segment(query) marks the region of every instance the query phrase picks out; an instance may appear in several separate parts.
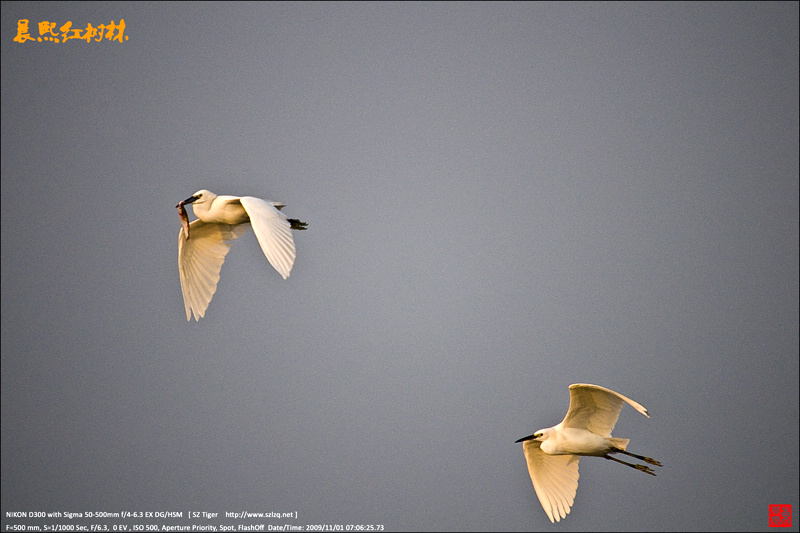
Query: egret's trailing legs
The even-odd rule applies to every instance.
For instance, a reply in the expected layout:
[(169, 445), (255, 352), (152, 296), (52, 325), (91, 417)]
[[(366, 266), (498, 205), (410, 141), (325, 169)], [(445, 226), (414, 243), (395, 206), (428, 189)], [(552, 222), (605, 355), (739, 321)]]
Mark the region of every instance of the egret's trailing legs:
[(655, 465), (660, 467), (663, 466), (660, 462), (654, 459), (648, 457), (635, 454), (628, 452), (624, 450), (619, 450), (619, 452), (633, 457), (643, 461), (649, 464)]
[[(606, 459), (611, 460), (636, 469), (653, 476), (656, 476), (655, 472), (650, 467), (626, 462), (607, 454), (603, 456)], [(656, 460), (621, 450), (616, 450), (610, 453), (623, 453), (640, 459), (657, 466), (662, 466), (662, 464)]]

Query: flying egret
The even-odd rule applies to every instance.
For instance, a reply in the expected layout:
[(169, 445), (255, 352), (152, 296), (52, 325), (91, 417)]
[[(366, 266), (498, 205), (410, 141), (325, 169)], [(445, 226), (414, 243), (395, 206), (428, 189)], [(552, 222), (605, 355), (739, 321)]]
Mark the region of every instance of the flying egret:
[(541, 504), (551, 521), (559, 521), (569, 513), (574, 502), (579, 476), (578, 468), (580, 456), (598, 456), (629, 466), (647, 474), (655, 476), (654, 471), (648, 466), (624, 462), (610, 455), (618, 453), (628, 455), (655, 466), (663, 466), (657, 460), (625, 451), (631, 439), (610, 437), (625, 401), (648, 419), (650, 415), (643, 406), (621, 394), (600, 386), (588, 384), (573, 384), (569, 386), (570, 392), (570, 406), (565, 418), (558, 425), (540, 430), (515, 442), (523, 442), (523, 449), (532, 483)]
[[(203, 188), (177, 205), (183, 226), (179, 233), (178, 265), (182, 292), (188, 322), (194, 314), (195, 321), (203, 316), (217, 288), (221, 268), (233, 240), (239, 237), (251, 226), (268, 261), (285, 280), (289, 276), (295, 260), (296, 252), (291, 230), (305, 230), (307, 224), (295, 219), (289, 219), (280, 211), (286, 204), (246, 196), (217, 195)], [(191, 203), (197, 219), (189, 223), (184, 206)]]

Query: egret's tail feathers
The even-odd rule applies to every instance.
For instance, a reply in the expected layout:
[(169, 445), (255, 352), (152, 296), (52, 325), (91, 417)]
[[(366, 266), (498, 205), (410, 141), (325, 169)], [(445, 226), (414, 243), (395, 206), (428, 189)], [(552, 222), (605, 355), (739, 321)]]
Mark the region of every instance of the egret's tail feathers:
[(621, 438), (613, 438), (609, 438), (609, 439), (614, 447), (622, 451), (626, 451), (628, 445), (631, 439)]

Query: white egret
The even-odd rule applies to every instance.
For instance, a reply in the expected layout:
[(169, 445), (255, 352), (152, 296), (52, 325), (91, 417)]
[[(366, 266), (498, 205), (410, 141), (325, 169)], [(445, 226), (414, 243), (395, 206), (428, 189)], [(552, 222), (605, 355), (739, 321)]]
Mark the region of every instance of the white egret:
[[(295, 219), (288, 219), (280, 210), (286, 205), (248, 196), (217, 195), (207, 190), (200, 190), (177, 205), (182, 222), (179, 238), (178, 262), (181, 286), (188, 322), (194, 314), (195, 321), (203, 316), (217, 288), (221, 268), (233, 240), (239, 237), (251, 226), (268, 261), (284, 279), (288, 277), (295, 261), (296, 251), (291, 230), (305, 230), (307, 224)], [(184, 204), (192, 204), (194, 213), (197, 219), (189, 224)]]
[(649, 418), (649, 414), (643, 406), (621, 394), (600, 386), (588, 384), (571, 384), (570, 389), (570, 406), (565, 418), (558, 425), (540, 430), (515, 442), (523, 442), (523, 449), (532, 483), (541, 504), (551, 521), (559, 521), (569, 513), (574, 502), (579, 476), (578, 467), (580, 456), (598, 456), (629, 466), (647, 474), (655, 476), (655, 472), (648, 466), (624, 462), (610, 455), (618, 453), (628, 455), (655, 466), (663, 466), (657, 460), (625, 451), (631, 439), (611, 437), (611, 433), (619, 417), (624, 401)]

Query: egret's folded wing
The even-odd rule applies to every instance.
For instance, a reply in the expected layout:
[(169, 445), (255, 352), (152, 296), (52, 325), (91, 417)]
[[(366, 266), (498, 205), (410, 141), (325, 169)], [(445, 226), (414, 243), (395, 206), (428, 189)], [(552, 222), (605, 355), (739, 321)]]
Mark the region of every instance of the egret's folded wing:
[(605, 437), (610, 437), (624, 403), (628, 403), (638, 411), (649, 418), (649, 414), (643, 406), (621, 394), (609, 389), (600, 386), (588, 384), (571, 384), (570, 388), (570, 407), (562, 423), (563, 427), (570, 427), (587, 429), (592, 432)]
[(235, 226), (216, 223), (206, 223), (196, 219), (189, 225), (188, 238), (183, 228), (179, 232), (179, 273), (187, 320), (190, 321), (193, 313), (196, 321), (203, 316), (216, 290), (222, 265), (231, 246), (230, 241), (242, 235), (247, 228), (246, 224)]
[(523, 441), (523, 448), (533, 486), (544, 510), (552, 522), (559, 521), (569, 513), (573, 504), (578, 485), (580, 456), (574, 455), (548, 455), (540, 449), (540, 442), (532, 440)]
[(241, 197), (240, 201), (249, 216), (252, 227), (264, 254), (270, 263), (285, 279), (289, 276), (295, 260), (296, 254), (291, 228), (286, 216), (278, 210), (273, 203), (254, 197)]

